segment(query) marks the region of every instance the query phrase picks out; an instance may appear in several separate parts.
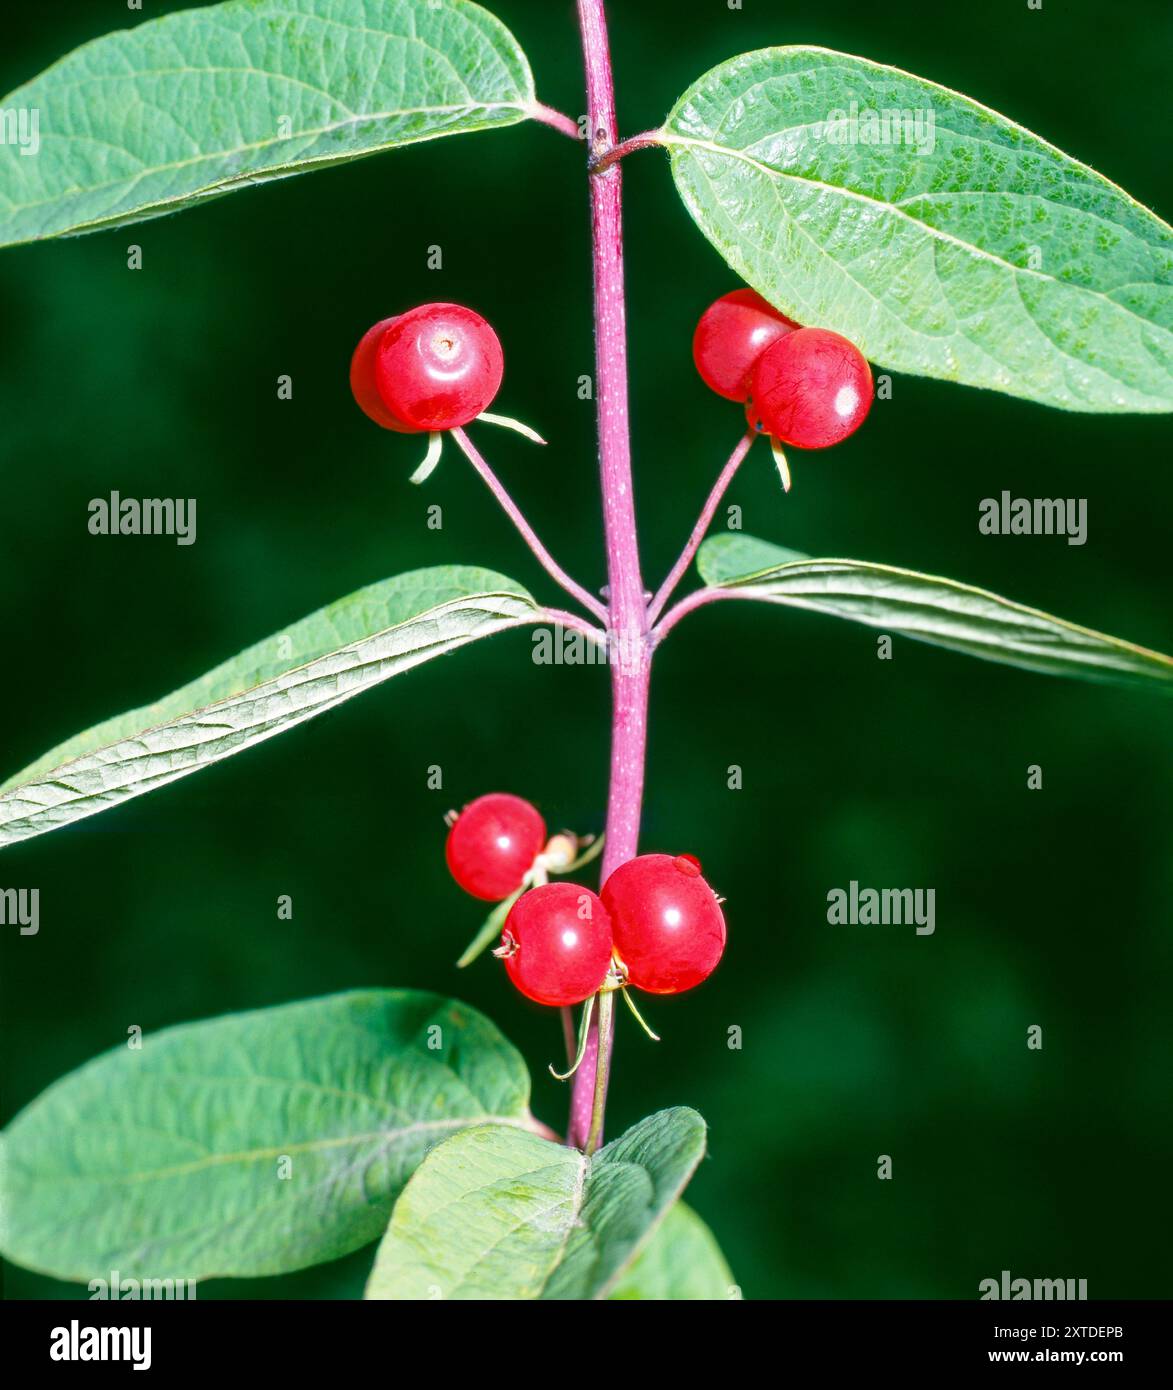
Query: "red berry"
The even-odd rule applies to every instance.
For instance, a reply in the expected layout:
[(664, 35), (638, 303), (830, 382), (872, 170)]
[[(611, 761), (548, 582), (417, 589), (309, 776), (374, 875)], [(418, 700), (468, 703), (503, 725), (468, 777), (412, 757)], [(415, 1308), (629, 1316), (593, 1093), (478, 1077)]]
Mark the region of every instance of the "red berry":
[(513, 983), (523, 994), (541, 1004), (565, 1007), (582, 1002), (599, 990), (611, 965), (612, 927), (607, 909), (594, 893), (578, 885), (562, 882), (537, 887), (524, 894), (513, 906), (506, 921), (499, 954)]
[(628, 983), (651, 993), (676, 994), (694, 987), (710, 975), (722, 956), (727, 936), (724, 919), (714, 892), (702, 876), (700, 864), (694, 857), (653, 854), (635, 858), (613, 872), (602, 889), (602, 900), (611, 916), (616, 955), (627, 969)]
[(488, 901), (500, 901), (518, 889), (545, 843), (546, 829), (543, 818), (531, 803), (512, 794), (494, 793), (479, 797), (464, 808), (452, 826), (446, 844), (446, 857), (449, 869), (459, 885), (474, 897)]
[(773, 343), (758, 360), (752, 374), (752, 392), (746, 415), (752, 427), (798, 448), (817, 449), (837, 444), (854, 432), (868, 415), (873, 399), (873, 379), (867, 362), (853, 343), (835, 332), (817, 328), (801, 328)]
[(368, 417), (384, 428), (398, 432), (420, 432), (417, 428), (397, 419), (389, 410), (379, 395), (375, 385), (375, 360), (377, 349), (383, 335), (396, 320), (392, 317), (382, 320), (371, 327), (362, 337), (353, 355), (350, 370), (350, 386), (356, 402)]
[(379, 396), (391, 416), (415, 430), (448, 430), (468, 423), (488, 408), (500, 387), (504, 367), (502, 349), (494, 330), (480, 315), (460, 305), (441, 303), (421, 306), (389, 321), (374, 351), (374, 383)]
[(800, 326), (776, 309), (753, 290), (746, 288), (729, 293), (713, 303), (700, 318), (693, 338), (693, 356), (698, 371), (709, 388), (727, 399), (744, 402), (749, 395), (751, 375), (755, 362), (769, 345)]

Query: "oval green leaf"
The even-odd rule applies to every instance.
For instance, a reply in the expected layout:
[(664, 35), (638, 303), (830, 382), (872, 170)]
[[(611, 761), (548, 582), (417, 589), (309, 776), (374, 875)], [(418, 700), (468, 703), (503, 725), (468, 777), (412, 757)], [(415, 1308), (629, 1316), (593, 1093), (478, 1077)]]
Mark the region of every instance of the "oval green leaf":
[(0, 848), (65, 825), (199, 770), (295, 726), (412, 667), (494, 633), (536, 621), (542, 612), (527, 591), (498, 573), (474, 567), (444, 566), (409, 572), (365, 588), (305, 618), (153, 704), (106, 721), (58, 746), (0, 786)]
[(488, 1127), (468, 1130), (441, 1144), (418, 1169), (399, 1200), (378, 1251), (366, 1294), (371, 1299), (606, 1299), (630, 1263), (635, 1259), (691, 1176), (705, 1149), (705, 1122), (692, 1110), (678, 1107), (651, 1115), (589, 1159), (579, 1151), (512, 1128)]
[(612, 1301), (685, 1301), (738, 1300), (741, 1294), (714, 1236), (704, 1221), (682, 1201), (678, 1201), (671, 1209), (642, 1252), (623, 1274), (609, 1296)]
[(87, 43), (0, 101), (0, 108), (15, 114), (25, 142), (0, 144), (0, 245), (92, 231), (179, 210), (195, 201), (275, 178), (438, 137), (517, 123), (530, 114), (535, 97), (529, 64), (510, 32), (487, 11), (467, 0), (233, 0), (224, 4), (175, 13)]
[(108, 1279), (113, 1269), (131, 1278), (186, 1279), (277, 1274), (340, 1256), (380, 1237), (408, 1176), (435, 1144), (470, 1124), (538, 1127), (529, 1112), (529, 1078), (523, 1059), (486, 1018), (466, 1006), (426, 992), (381, 990), (349, 993), (172, 1028), (143, 1038), (140, 1051), (122, 1045), (60, 1080), (19, 1114), (0, 1138), (0, 1251), (14, 1262), (65, 1280)]
[(663, 129), (679, 194), (702, 231), (736, 272), (789, 316), (841, 332), (883, 367), (987, 388), (1070, 410), (1151, 412), (1173, 410), (1173, 229), (1114, 184), (1008, 119), (947, 88), (887, 66), (820, 48), (795, 46), (749, 52), (715, 67), (682, 95)]
[(961, 653), (1046, 674), (1167, 687), (1173, 679), (1173, 657), (1086, 628), (957, 581), (883, 564), (843, 559), (811, 559), (751, 537), (729, 535), (709, 538), (698, 552), (697, 565), (704, 583), (735, 595), (830, 614)]

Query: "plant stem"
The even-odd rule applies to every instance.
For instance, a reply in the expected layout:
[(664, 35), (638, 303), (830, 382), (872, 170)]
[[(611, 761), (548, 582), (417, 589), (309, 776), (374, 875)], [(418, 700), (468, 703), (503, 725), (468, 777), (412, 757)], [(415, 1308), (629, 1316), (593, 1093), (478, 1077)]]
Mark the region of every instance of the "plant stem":
[[(644, 589), (640, 569), (630, 458), (622, 225), (622, 175), (619, 163), (589, 176), (592, 223), (594, 305), (596, 338), (596, 391), (601, 479), (609, 589), (613, 713), (610, 781), (601, 880), (636, 854), (642, 802), (650, 661)], [(597, 156), (614, 146), (616, 134), (613, 82), (603, 0), (577, 0), (583, 46), (592, 152)], [(601, 1140), (612, 1041), (611, 1010), (604, 1021), (593, 1023), (584, 1060), (576, 1076), (571, 1099), (568, 1142), (582, 1147)]]
[(579, 615), (570, 611), (546, 607), (539, 618), (533, 620), (538, 623), (546, 622), (580, 632), (592, 642), (605, 649), (607, 642), (606, 632), (601, 628), (595, 626)]
[(652, 636), (653, 644), (658, 646), (676, 624), (689, 613), (702, 606), (715, 601), (733, 599), (767, 602), (777, 601), (765, 594), (757, 594), (747, 589), (735, 589), (705, 588), (688, 595), (671, 608), (654, 629)]
[(719, 475), (685, 547), (680, 556), (652, 601), (648, 611), (648, 622), (653, 625), (687, 568), (705, 536), (720, 501), (757, 436), (751, 429), (742, 437)]
[(561, 587), (604, 623), (608, 621), (608, 611), (595, 597), (569, 577), (551, 556), (495, 474), (460, 426), (449, 432), (518, 530), (541, 565)]
[(592, 173), (599, 173), (603, 172), (628, 154), (640, 149), (662, 145), (664, 142), (661, 130), (650, 130), (628, 138), (592, 157), (589, 166)]
[(542, 103), (536, 102), (529, 109), (529, 113), (533, 119), (549, 126), (572, 139), (577, 141), (581, 139), (581, 135), (578, 124), (570, 117)]
[[(602, 1142), (605, 1106), (611, 1048), (606, 1046), (600, 1054), (594, 1080), (590, 1126), (584, 1150), (587, 1155), (593, 1154)], [(614, 991), (607, 991), (598, 996), (599, 1035), (610, 1038), (612, 1034)]]

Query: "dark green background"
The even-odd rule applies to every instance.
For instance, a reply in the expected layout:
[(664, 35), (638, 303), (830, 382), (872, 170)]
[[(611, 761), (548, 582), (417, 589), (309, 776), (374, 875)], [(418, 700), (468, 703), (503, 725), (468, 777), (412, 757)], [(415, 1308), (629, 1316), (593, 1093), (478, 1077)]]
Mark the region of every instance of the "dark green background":
[[(695, 852), (728, 902), (729, 952), (712, 982), (686, 999), (649, 1002), (658, 1047), (621, 1016), (609, 1121), (612, 1133), (665, 1104), (694, 1104), (711, 1123), (711, 1152), (688, 1195), (714, 1228), (748, 1297), (975, 1297), (985, 1276), (1086, 1277), (1091, 1297), (1168, 1295), (1169, 1007), (1168, 707), (1140, 693), (1053, 681), (905, 643), (881, 663), (869, 630), (756, 606), (719, 605), (679, 627), (655, 663), (644, 849)], [(546, 128), (530, 126), (432, 144), (233, 196), (172, 220), (0, 254), (0, 615), (4, 775), (89, 723), (159, 695), (323, 603), (396, 571), (453, 560), (490, 565), (558, 598), (454, 450), (426, 489), (406, 485), (419, 445), (377, 431), (351, 404), (345, 368), (368, 323), (431, 297), (470, 302), (497, 325), (508, 363), (498, 409), (528, 419), (552, 440), (547, 450), (483, 428), (478, 438), (559, 558), (591, 586), (603, 583), (592, 405), (577, 400), (577, 377), (593, 370), (582, 152)], [(492, 1015), (532, 1063), (538, 1115), (560, 1127), (567, 1095), (544, 1071), (561, 1047), (556, 1019), (520, 1000), (489, 959), (459, 976), (451, 964), (481, 919), (443, 870), (443, 810), (491, 788), (534, 798), (553, 826), (600, 827), (606, 790), (608, 687), (601, 669), (536, 668), (521, 632), (429, 665), (305, 728), (114, 812), (3, 852), (0, 885), (42, 889), (41, 934), (4, 930), (3, 1116), (138, 1024), (146, 1028), (368, 984), (450, 990)], [(735, 485), (746, 531), (813, 553), (879, 558), (961, 578), (1137, 641), (1169, 649), (1166, 419), (1072, 415), (949, 385), (902, 377), (859, 434), (831, 455), (794, 455), (795, 490), (783, 497), (763, 446)], [(968, 92), (1097, 167), (1143, 202), (1168, 209), (1167, 69), (1172, 13), (1165, 4), (835, 3), (615, 0), (611, 7), (622, 128), (654, 126), (688, 82), (725, 56), (773, 42), (810, 42), (862, 53)], [(634, 445), (646, 575), (658, 584), (741, 425), (736, 408), (706, 392), (690, 365), (690, 334), (700, 309), (735, 282), (678, 204), (662, 154), (632, 158), (626, 180)], [(127, 17), (121, 5), (75, 1), (8, 10), (0, 92)], [(541, 98), (577, 114), (583, 102), (573, 8), (566, 0), (495, 0), (534, 63)], [(109, 493), (198, 498), (198, 543), (89, 537), (86, 503)], [(938, 932), (826, 925), (826, 891), (850, 881), (936, 888)], [(999, 491), (1088, 499), (1089, 542), (978, 536), (978, 501)], [(371, 1256), (365, 1251), (336, 1265), (269, 1282), (206, 1285), (200, 1295), (357, 1295)], [(8, 1296), (59, 1294), (65, 1287), (9, 1267)], [(1043, 765), (1044, 791), (1026, 791), (1027, 764)], [(294, 895), (294, 921), (276, 920), (277, 895)], [(144, 270), (127, 272), (128, 244), (143, 246)], [(425, 269), (430, 244), (443, 246), (444, 272)], [(877, 1155), (893, 1156), (894, 1180), (877, 1181)], [(443, 793), (425, 788), (431, 763), (444, 767)], [(1038, 1023), (1045, 1050), (1026, 1050), (1027, 1026)], [(425, 528), (430, 503), (443, 506), (443, 530)], [(294, 380), (292, 403), (275, 398), (281, 373)], [(726, 789), (732, 763), (744, 768), (744, 790)]]

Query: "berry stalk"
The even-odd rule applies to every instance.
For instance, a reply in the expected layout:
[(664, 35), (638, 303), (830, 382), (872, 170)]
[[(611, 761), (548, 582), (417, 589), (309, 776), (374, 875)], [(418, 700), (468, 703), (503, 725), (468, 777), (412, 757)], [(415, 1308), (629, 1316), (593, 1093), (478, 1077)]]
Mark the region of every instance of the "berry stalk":
[(456, 427), (451, 430), (452, 436), (461, 450), (490, 490), (544, 569), (564, 590), (602, 621), (608, 621), (608, 611), (591, 594), (569, 576), (553, 558), (539, 539), (521, 511), (462, 428)]
[[(642, 803), (650, 664), (645, 595), (640, 569), (630, 455), (622, 218), (622, 172), (619, 163), (589, 175), (592, 227), (598, 436), (608, 577), (613, 712), (610, 776), (602, 881), (636, 854)], [(585, 68), (591, 157), (597, 159), (616, 144), (614, 89), (603, 0), (577, 0)], [(573, 1083), (567, 1141), (580, 1147), (600, 1144), (612, 1039), (610, 1017), (603, 1028), (592, 1022), (583, 1061)]]
[(665, 606), (703, 541), (721, 500), (757, 436), (753, 431), (748, 431), (738, 443), (724, 467), (707, 499), (684, 549), (652, 601), (648, 611), (648, 622), (653, 625)]

